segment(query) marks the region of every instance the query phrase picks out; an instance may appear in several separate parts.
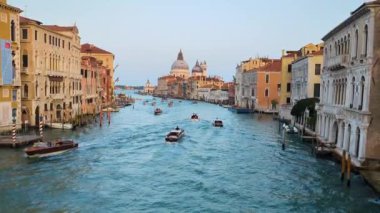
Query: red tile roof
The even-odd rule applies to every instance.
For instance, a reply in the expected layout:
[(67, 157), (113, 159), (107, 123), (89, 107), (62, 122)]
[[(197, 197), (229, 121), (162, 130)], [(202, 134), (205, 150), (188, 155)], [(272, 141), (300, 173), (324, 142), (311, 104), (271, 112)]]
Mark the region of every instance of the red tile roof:
[(275, 59), (271, 62), (270, 62), (266, 65), (259, 68), (257, 69), (260, 71), (266, 71), (277, 72), (281, 72), (281, 60), (277, 59)]
[(41, 25), (44, 27), (53, 31), (70, 31), (78, 33), (79, 31), (77, 27), (75, 26), (66, 26), (50, 25)]
[(108, 54), (112, 54), (112, 55), (114, 54), (110, 52), (100, 48), (92, 44), (86, 43), (81, 45), (81, 53), (91, 53)]
[(39, 25), (43, 24), (42, 23), (42, 22), (28, 18), (21, 16), (20, 17), (20, 24), (24, 24), (25, 22), (25, 24), (31, 22), (33, 22)]

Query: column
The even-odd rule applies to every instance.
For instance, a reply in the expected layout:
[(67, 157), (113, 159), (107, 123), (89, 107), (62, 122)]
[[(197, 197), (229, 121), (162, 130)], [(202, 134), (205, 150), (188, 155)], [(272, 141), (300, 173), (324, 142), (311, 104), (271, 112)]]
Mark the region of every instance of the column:
[(367, 111), (369, 110), (368, 107), (369, 91), (368, 92), (369, 85), (368, 87), (369, 81), (369, 79), (366, 79), (364, 83), (364, 91), (363, 96), (364, 94), (363, 103), (363, 111)]
[(337, 143), (337, 147), (342, 148), (342, 135), (343, 137), (342, 131), (343, 131), (341, 123), (338, 123), (338, 128)]
[(355, 152), (356, 140), (356, 126), (351, 126), (351, 133), (350, 142), (349, 153), (352, 155), (350, 156), (355, 156)]
[(348, 151), (349, 146), (348, 148), (349, 143), (348, 145), (349, 140), (350, 136), (349, 138), (348, 123), (345, 123), (344, 131), (343, 144), (343, 149), (347, 151)]
[(360, 141), (359, 150), (358, 154), (359, 152), (358, 160), (360, 161), (364, 161), (366, 157), (366, 153), (367, 137), (367, 127), (362, 127), (360, 130)]

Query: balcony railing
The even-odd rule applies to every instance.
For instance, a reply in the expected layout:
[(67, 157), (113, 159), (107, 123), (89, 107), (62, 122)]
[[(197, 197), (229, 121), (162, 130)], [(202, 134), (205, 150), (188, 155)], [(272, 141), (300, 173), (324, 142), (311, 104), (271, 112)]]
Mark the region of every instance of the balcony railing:
[(50, 94), (50, 96), (52, 99), (59, 100), (64, 99), (64, 94)]
[(328, 58), (327, 59), (325, 63), (326, 63), (325, 65), (329, 70), (334, 71), (335, 71), (346, 68), (349, 64), (350, 63), (350, 59), (348, 54), (344, 54), (346, 55), (341, 55)]

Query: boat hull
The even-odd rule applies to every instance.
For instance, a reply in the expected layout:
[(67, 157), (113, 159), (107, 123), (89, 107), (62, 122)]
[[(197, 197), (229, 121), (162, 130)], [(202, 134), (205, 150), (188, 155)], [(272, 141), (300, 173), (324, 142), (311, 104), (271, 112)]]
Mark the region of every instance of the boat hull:
[(229, 107), (228, 110), (235, 113), (240, 114), (246, 114), (251, 113), (251, 110), (247, 108), (241, 108)]
[(56, 145), (49, 147), (30, 147), (26, 149), (25, 148), (25, 153), (27, 156), (28, 157), (44, 157), (48, 156), (57, 155), (76, 148), (78, 147), (78, 143), (76, 143), (72, 141), (60, 141), (62, 142), (58, 142)]

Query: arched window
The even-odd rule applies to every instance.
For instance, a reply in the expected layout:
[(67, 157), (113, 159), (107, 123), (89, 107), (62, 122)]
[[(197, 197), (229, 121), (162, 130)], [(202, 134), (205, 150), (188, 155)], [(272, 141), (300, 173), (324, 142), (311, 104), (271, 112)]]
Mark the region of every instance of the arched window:
[(365, 25), (364, 32), (365, 39), (364, 46), (364, 56), (367, 57), (368, 51), (368, 25)]
[(360, 96), (361, 96), (359, 108), (357, 109), (361, 110), (363, 109), (364, 97), (365, 80), (364, 76), (362, 76), (361, 81), (361, 89)]
[(348, 34), (348, 38), (347, 45), (348, 46), (347, 50), (347, 54), (351, 53), (350, 52), (350, 34)]
[(359, 154), (360, 142), (360, 135), (361, 133), (359, 127), (357, 127), (356, 132), (356, 139), (355, 144), (356, 142), (355, 153), (355, 154), (357, 158)]
[(339, 40), (338, 42), (338, 55), (342, 54), (341, 53), (341, 44)]
[(28, 98), (28, 86), (26, 83), (24, 86), (24, 91), (23, 96), (24, 98)]
[(45, 81), (45, 97), (47, 97), (47, 81)]
[(353, 77), (352, 82), (352, 88), (351, 101), (350, 108), (353, 108), (354, 103), (355, 91), (355, 77)]
[(35, 96), (38, 97), (39, 97), (38, 88), (38, 81), (36, 81), (35, 92)]
[(347, 45), (347, 38), (345, 35), (344, 40), (344, 46), (343, 53), (346, 54), (347, 54), (347, 48), (348, 50)]
[(16, 40), (15, 35), (15, 25), (14, 20), (12, 20), (10, 25), (11, 27), (11, 41), (15, 41)]
[(356, 29), (355, 34), (355, 56), (357, 59), (358, 55), (358, 49), (359, 45), (358, 47), (359, 41), (358, 29), (357, 31)]
[(269, 95), (269, 90), (267, 89), (265, 89), (265, 97), (268, 97)]

